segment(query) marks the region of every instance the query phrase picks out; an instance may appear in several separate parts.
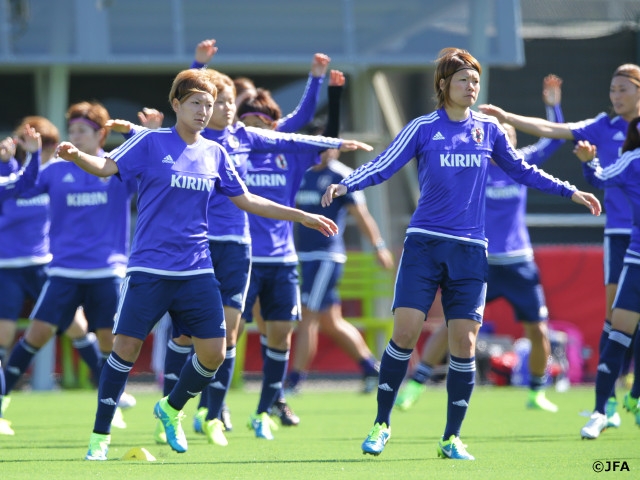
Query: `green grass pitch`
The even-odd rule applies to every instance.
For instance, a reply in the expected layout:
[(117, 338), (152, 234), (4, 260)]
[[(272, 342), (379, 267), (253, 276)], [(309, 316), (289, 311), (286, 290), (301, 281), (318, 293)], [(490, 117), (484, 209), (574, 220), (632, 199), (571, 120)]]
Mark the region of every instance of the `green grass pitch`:
[[(155, 445), (152, 436), (155, 424), (151, 409), (161, 394), (151, 389), (137, 390), (131, 386), (139, 404), (125, 413), (127, 430), (113, 429), (108, 462), (83, 461), (95, 413), (96, 395), (95, 391), (15, 392), (6, 415), (16, 432), (16, 436), (0, 436), (0, 476), (3, 480), (27, 478), (70, 479), (82, 478), (125, 479), (277, 479), (439, 479), (577, 479), (594, 478), (593, 464), (597, 461), (625, 461), (630, 471), (607, 472), (619, 478), (640, 478), (640, 430), (635, 424), (633, 416), (619, 408), (622, 419), (622, 428), (606, 430), (596, 441), (581, 440), (579, 433), (594, 402), (593, 387), (574, 387), (562, 394), (549, 390), (548, 395), (561, 409), (557, 414), (525, 410), (526, 391), (522, 388), (481, 386), (475, 388), (461, 437), (477, 460), (471, 462), (437, 459), (436, 445), (445, 423), (446, 393), (443, 387), (431, 387), (409, 412), (394, 411), (392, 417), (392, 436), (384, 452), (378, 457), (362, 455), (360, 446), (371, 427), (376, 411), (375, 395), (365, 395), (352, 391), (308, 391), (288, 400), (302, 420), (298, 427), (279, 428), (273, 441), (257, 440), (246, 427), (246, 420), (257, 404), (258, 392), (233, 390), (228, 397), (234, 428), (227, 435), (229, 447), (208, 445), (204, 436), (193, 433), (192, 419), (196, 406), (195, 399), (186, 404), (184, 425), (189, 443), (189, 451), (179, 455), (166, 446)], [(119, 459), (132, 447), (144, 447), (156, 457), (156, 462), (124, 461)]]

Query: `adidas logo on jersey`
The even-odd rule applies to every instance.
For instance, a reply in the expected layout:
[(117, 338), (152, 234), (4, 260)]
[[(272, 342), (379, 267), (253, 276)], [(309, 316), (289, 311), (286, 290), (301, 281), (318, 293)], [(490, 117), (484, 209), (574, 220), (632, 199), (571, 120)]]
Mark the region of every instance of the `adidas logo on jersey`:
[(619, 131), (613, 136), (613, 140), (620, 141), (624, 141), (626, 137), (624, 133), (620, 131)]
[(176, 164), (171, 156), (172, 155), (168, 155), (163, 158), (162, 163), (171, 164)]
[(452, 404), (461, 407), (467, 407), (469, 406), (465, 399), (461, 399), (463, 400), (457, 400), (459, 401), (452, 402)]
[(102, 403), (106, 405), (115, 406), (116, 404), (115, 400), (111, 398), (107, 398), (105, 399), (100, 399), (100, 403)]
[(445, 137), (438, 131), (432, 138), (432, 140), (445, 140)]
[(71, 173), (68, 173), (63, 177), (62, 182), (67, 183), (71, 183), (75, 182), (75, 178), (74, 177)]

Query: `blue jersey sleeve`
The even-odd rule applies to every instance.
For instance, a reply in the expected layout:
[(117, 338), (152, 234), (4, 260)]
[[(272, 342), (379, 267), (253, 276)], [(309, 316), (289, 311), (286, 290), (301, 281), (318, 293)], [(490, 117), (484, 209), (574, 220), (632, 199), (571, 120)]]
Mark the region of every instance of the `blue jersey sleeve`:
[(359, 167), (340, 183), (346, 186), (348, 192), (359, 190), (384, 182), (392, 176), (413, 158), (417, 155), (417, 145), (418, 141), (416, 132), (419, 128), (422, 118), (416, 118), (405, 126), (391, 143), (382, 153), (372, 160)]
[(323, 77), (315, 77), (310, 74), (302, 97), (299, 104), (294, 111), (279, 120), (276, 130), (283, 132), (287, 132), (292, 133), (298, 131), (313, 119), (318, 101), (320, 89), (323, 81)]
[(39, 170), (40, 158), (41, 151), (37, 151), (27, 155), (25, 167), (17, 173), (6, 177), (0, 177), (0, 202), (9, 198), (18, 196), (30, 190), (35, 185)]
[(519, 152), (516, 151), (508, 141), (504, 132), (496, 136), (493, 153), (491, 158), (513, 179), (519, 183), (539, 190), (547, 193), (570, 198), (577, 189), (573, 186), (554, 177), (533, 165), (529, 165), (524, 159)]
[(18, 171), (20, 167), (16, 159), (12, 157), (8, 161), (4, 162), (5, 161), (0, 161), (0, 176), (7, 176)]
[(331, 148), (340, 148), (343, 140), (334, 138), (318, 136), (276, 132), (264, 129), (251, 127), (244, 127), (253, 152), (260, 153), (271, 153), (275, 152), (288, 153), (312, 153)]

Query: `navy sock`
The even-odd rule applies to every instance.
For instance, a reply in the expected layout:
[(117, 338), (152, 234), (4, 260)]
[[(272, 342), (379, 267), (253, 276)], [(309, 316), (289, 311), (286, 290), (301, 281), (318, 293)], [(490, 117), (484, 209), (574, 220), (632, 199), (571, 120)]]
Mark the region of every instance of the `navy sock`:
[(377, 396), (377, 415), (374, 423), (384, 423), (390, 427), (390, 415), (400, 386), (407, 372), (409, 361), (413, 350), (400, 348), (391, 340), (390, 340), (381, 358)]
[(466, 414), (475, 382), (475, 374), (476, 370), (475, 357), (467, 358), (461, 358), (450, 355), (450, 359), (446, 385), (448, 397), (447, 410), (447, 423), (445, 427), (443, 439), (448, 440), (452, 434), (459, 438), (461, 426)]
[(72, 344), (79, 354), (82, 359), (87, 365), (91, 371), (92, 375), (94, 379), (100, 379), (102, 360), (102, 355), (99, 350), (96, 336), (92, 333), (88, 333), (84, 337), (73, 339)]
[(431, 376), (433, 372), (433, 367), (427, 364), (421, 362), (416, 369), (411, 377), (412, 380), (416, 382), (424, 385), (428, 381)]
[(298, 387), (306, 378), (307, 376), (306, 372), (297, 371), (295, 370), (291, 370), (288, 375), (286, 383), (287, 388), (294, 389)]
[(260, 398), (256, 414), (260, 414), (268, 411), (275, 401), (280, 399), (280, 397), (289, 359), (289, 350), (278, 350), (271, 348), (266, 348), (266, 353), (263, 368), (263, 378)]
[(21, 338), (14, 347), (4, 368), (5, 374), (5, 395), (8, 395), (13, 389), (19, 379), (28, 368), (33, 358), (39, 349), (29, 345), (24, 338)]
[(531, 390), (536, 391), (542, 390), (545, 386), (547, 382), (547, 375), (540, 376), (536, 376), (531, 374), (530, 377), (529, 386)]
[(173, 389), (178, 380), (181, 371), (187, 361), (189, 355), (191, 354), (192, 348), (191, 346), (180, 346), (170, 339), (167, 344), (164, 365), (163, 388), (163, 396), (167, 396)]
[(622, 332), (612, 329), (609, 335), (609, 339), (601, 353), (599, 363), (597, 367), (596, 386), (596, 400), (595, 411), (604, 414), (607, 400), (610, 396), (614, 385), (619, 375), (625, 352), (631, 344), (632, 337)]
[(221, 410), (227, 393), (229, 389), (235, 365), (236, 351), (236, 346), (227, 347), (225, 358), (223, 362), (216, 372), (215, 376), (203, 392), (207, 391), (207, 406), (208, 410), (206, 420), (211, 420), (217, 418), (221, 418)]
[(98, 404), (94, 426), (94, 433), (105, 434), (110, 433), (111, 423), (120, 397), (125, 387), (129, 373), (134, 363), (125, 361), (119, 357), (116, 353), (112, 352), (103, 366), (98, 385)]
[(379, 372), (379, 365), (374, 357), (371, 357), (360, 360), (359, 364), (362, 371), (365, 376), (377, 376)]
[(0, 360), (0, 418), (2, 418), (2, 404), (3, 398), (5, 394), (6, 388), (4, 373), (1, 362)]
[(637, 329), (635, 335), (633, 345), (634, 357), (634, 381), (632, 387), (630, 391), (630, 395), (634, 398), (640, 398), (640, 333), (638, 333), (640, 330)]
[(202, 391), (215, 375), (216, 370), (210, 370), (205, 367), (199, 362), (195, 353), (194, 353), (190, 361), (186, 362), (182, 370), (178, 381), (168, 396), (168, 403), (177, 410), (182, 410), (187, 401), (197, 395)]
[[(599, 357), (598, 358), (600, 362), (611, 331), (611, 324), (610, 320), (606, 319), (605, 320), (599, 341), (599, 349), (598, 353)], [(615, 382), (610, 393), (609, 392), (609, 397), (616, 398), (615, 386)]]

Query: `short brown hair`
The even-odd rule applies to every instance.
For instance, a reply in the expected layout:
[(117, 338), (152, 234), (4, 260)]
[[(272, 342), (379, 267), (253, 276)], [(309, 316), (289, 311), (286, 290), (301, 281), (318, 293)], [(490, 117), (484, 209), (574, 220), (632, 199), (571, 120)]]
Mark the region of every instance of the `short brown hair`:
[(49, 120), (42, 116), (33, 115), (35, 116), (30, 116), (24, 117), (14, 131), (14, 136), (21, 136), (25, 125), (30, 125), (41, 137), (43, 148), (56, 146), (60, 141), (60, 136), (58, 128)]
[(232, 91), (235, 98), (236, 92), (236, 88), (233, 80), (229, 76), (214, 69), (203, 69), (213, 83), (218, 93), (219, 92), (229, 87)]
[(616, 69), (611, 77), (622, 76), (627, 78), (638, 87), (640, 87), (640, 66), (633, 64), (623, 64)]
[(106, 122), (111, 118), (106, 108), (100, 103), (96, 101), (83, 101), (71, 105), (68, 109), (66, 114), (67, 124), (69, 125), (75, 120), (81, 119), (96, 131), (103, 129), (105, 130), (104, 134), (100, 142), (100, 146), (103, 147), (109, 134), (109, 128), (105, 126)]
[[(453, 75), (457, 72), (463, 69), (472, 69), (478, 72), (478, 74), (482, 74), (482, 69), (480, 64), (468, 51), (458, 48), (449, 47), (441, 50), (436, 61), (436, 69), (434, 75), (434, 88), (436, 95), (437, 108), (443, 107), (449, 98), (449, 86)], [(440, 87), (440, 80), (444, 80), (444, 87)]]
[(278, 104), (272, 97), (270, 91), (262, 88), (258, 88), (256, 95), (245, 100), (242, 104), (238, 106), (237, 115), (240, 120), (243, 115), (259, 114), (268, 117), (273, 121), (278, 121), (281, 117), (281, 110)]

